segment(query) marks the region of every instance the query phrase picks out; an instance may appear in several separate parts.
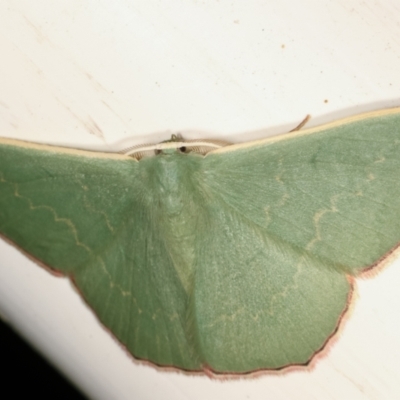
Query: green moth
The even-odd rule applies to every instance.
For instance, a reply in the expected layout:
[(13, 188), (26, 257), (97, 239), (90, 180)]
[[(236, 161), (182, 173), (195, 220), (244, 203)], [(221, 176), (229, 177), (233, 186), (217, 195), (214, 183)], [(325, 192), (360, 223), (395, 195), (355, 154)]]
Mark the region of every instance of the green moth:
[(288, 366), (307, 364), (335, 333), (351, 299), (354, 276), (383, 262), (400, 244), (400, 108), (364, 114), (320, 127), (253, 142), (226, 146), (206, 141), (184, 142), (178, 136), (161, 144), (134, 149), (126, 154), (101, 153), (48, 146), (0, 138), (0, 232), (3, 237), (45, 265), (68, 276), (101, 321), (135, 358), (147, 360), (160, 366), (172, 366), (189, 371), (211, 371), (215, 373), (245, 373), (262, 369), (281, 369)]

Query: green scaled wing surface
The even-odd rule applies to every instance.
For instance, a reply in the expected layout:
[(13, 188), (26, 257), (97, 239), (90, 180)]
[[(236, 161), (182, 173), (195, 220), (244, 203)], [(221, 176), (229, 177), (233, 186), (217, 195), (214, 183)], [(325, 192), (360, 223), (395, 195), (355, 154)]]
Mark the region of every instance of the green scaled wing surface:
[(171, 365), (187, 369), (200, 369), (200, 363), (187, 339), (185, 328), (185, 306), (187, 302), (187, 295), (179, 279), (153, 213), (146, 208), (141, 190), (144, 183), (138, 173), (138, 161), (126, 156), (99, 156), (95, 153), (68, 151), (61, 149), (5, 141), (0, 147), (0, 231), (3, 235), (42, 263), (71, 277), (80, 292), (101, 321), (127, 348), (137, 358), (150, 360), (159, 365)]
[(135, 357), (165, 366), (173, 366), (186, 370), (209, 370), (219, 373), (244, 373), (262, 369), (279, 369), (291, 365), (307, 364), (335, 332), (351, 297), (353, 276), (379, 263), (400, 244), (400, 113), (398, 109), (363, 115), (318, 128), (266, 140), (229, 146), (201, 155), (171, 148), (158, 151), (158, 155), (138, 160), (122, 155), (78, 151), (0, 139), (0, 234), (42, 263), (69, 276), (100, 320)]

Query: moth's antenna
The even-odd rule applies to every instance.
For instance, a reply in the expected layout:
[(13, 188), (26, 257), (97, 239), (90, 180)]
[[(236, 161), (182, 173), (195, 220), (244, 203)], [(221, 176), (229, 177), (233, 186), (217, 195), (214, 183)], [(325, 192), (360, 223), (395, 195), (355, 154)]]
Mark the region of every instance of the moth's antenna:
[(298, 131), (299, 130), (303, 128), (311, 118), (311, 116), (309, 113), (295, 128), (289, 131), (290, 132)]

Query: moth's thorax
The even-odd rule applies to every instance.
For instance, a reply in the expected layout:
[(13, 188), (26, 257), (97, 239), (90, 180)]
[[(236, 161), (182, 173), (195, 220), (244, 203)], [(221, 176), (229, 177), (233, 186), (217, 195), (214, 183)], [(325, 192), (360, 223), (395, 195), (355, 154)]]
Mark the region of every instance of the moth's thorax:
[(174, 153), (170, 154), (168, 153), (155, 157), (154, 162), (155, 167), (154, 170), (154, 193), (158, 194), (159, 204), (165, 214), (169, 217), (178, 217), (184, 210), (187, 205), (188, 200), (194, 195), (193, 190), (195, 190), (193, 183), (194, 176), (193, 175), (197, 171), (195, 159), (199, 157), (185, 154)]

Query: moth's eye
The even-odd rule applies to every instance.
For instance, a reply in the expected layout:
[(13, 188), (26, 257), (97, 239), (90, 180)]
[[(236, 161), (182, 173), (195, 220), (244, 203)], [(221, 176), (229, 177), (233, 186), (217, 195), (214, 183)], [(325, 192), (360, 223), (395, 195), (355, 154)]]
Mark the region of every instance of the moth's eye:
[(187, 153), (188, 151), (188, 149), (184, 146), (183, 146), (179, 148), (179, 151), (182, 153)]

